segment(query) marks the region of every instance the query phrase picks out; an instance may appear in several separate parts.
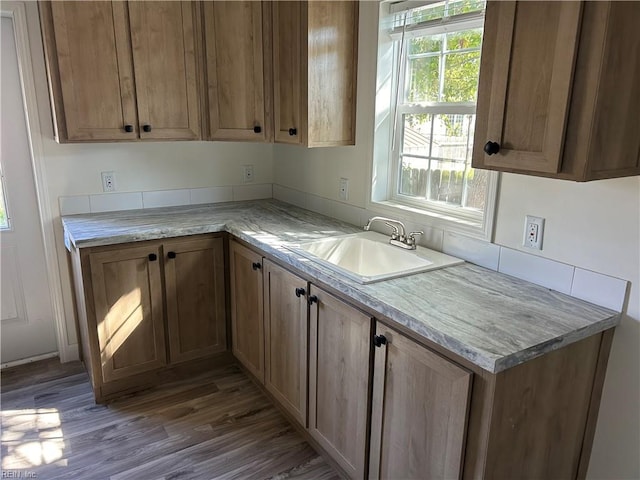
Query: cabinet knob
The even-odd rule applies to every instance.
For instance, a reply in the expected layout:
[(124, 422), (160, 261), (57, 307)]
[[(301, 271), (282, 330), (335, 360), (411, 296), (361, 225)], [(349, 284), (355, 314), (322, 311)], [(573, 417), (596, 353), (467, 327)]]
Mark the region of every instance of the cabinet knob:
[(294, 136), (297, 135), (297, 129), (295, 128), (290, 128), (288, 131), (288, 132), (290, 136)]
[(143, 126), (143, 131), (149, 133), (147, 132), (151, 132), (152, 128), (151, 125), (146, 124), (144, 125)]
[(296, 288), (295, 291), (296, 297), (300, 297), (305, 295), (306, 291), (304, 288)]
[(148, 256), (149, 261), (156, 261), (157, 259), (157, 255), (154, 253), (150, 253)]
[(483, 149), (484, 150), (486, 154), (490, 155), (497, 154), (500, 150), (500, 145), (496, 142), (488, 141), (485, 145)]
[(131, 125), (128, 124), (124, 126), (124, 128), (125, 132), (130, 133), (134, 131), (134, 127)]
[(255, 125), (253, 129), (254, 133), (258, 134), (261, 133), (262, 130), (260, 126), (259, 125)]
[(380, 347), (387, 344), (387, 340), (385, 336), (383, 335), (375, 335), (373, 339), (374, 346), (376, 347)]
[(176, 257), (176, 252), (172, 251), (169, 251), (167, 255), (169, 259), (175, 259)]
[(261, 268), (261, 263), (257, 262), (253, 262), (252, 264), (252, 268), (254, 271), (262, 269)]
[(308, 304), (311, 305), (318, 302), (318, 300), (317, 296), (313, 295), (308, 298)]

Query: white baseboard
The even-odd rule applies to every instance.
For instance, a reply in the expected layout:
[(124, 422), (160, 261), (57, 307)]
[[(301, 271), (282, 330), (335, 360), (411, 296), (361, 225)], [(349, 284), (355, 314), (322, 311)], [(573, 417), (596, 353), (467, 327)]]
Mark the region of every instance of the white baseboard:
[(58, 351), (27, 358), (9, 362), (3, 363), (0, 365), (0, 369), (3, 369), (13, 367), (20, 365), (31, 363), (55, 357), (59, 355)]

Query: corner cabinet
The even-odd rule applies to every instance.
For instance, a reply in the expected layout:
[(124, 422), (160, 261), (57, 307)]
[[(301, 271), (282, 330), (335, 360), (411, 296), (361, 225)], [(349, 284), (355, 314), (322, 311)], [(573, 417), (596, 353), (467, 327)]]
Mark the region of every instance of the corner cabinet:
[(636, 121), (640, 108), (640, 37), (637, 33), (637, 26), (640, 22), (640, 5), (636, 2), (565, 2), (489, 1), (487, 5), (481, 63), (473, 162), (472, 167), (582, 181), (640, 174), (640, 124)]
[(44, 1), (39, 4), (56, 139), (60, 142), (160, 140), (191, 140), (200, 138), (200, 97), (198, 4), (194, 2), (104, 2)]
[(359, 3), (355, 1), (278, 1), (271, 2), (273, 21), (273, 70), (275, 142), (309, 146), (335, 146), (355, 144), (356, 95)]
[(153, 383), (172, 368), (182, 368), (184, 372), (195, 366), (191, 361), (203, 359), (214, 361), (227, 350), (224, 239), (217, 234), (168, 240), (76, 249), (71, 254), (83, 360), (89, 373), (96, 401), (102, 402), (125, 392), (141, 389)]

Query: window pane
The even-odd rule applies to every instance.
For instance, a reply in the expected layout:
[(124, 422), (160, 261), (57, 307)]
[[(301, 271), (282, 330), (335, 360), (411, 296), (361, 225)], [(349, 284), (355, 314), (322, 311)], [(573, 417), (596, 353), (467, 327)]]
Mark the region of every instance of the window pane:
[(448, 102), (475, 102), (477, 98), (478, 83), (480, 62), (480, 51), (474, 51), (474, 52), (446, 54), (445, 59), (444, 86), (443, 93), (443, 101)]
[(427, 36), (414, 38), (409, 41), (408, 55), (413, 55), (431, 53), (436, 53), (440, 52), (442, 44), (443, 36), (441, 35), (435, 35), (431, 36)]
[(471, 29), (447, 34), (446, 47), (448, 51), (475, 48), (480, 49), (482, 38), (482, 29)]
[(399, 177), (399, 190), (400, 194), (456, 206), (463, 206), (480, 210), (484, 207), (487, 172), (473, 170), (470, 166), (473, 143), (473, 134), (475, 122), (475, 115), (465, 115), (443, 114), (439, 115), (419, 114), (404, 115), (402, 147)]
[(409, 86), (406, 97), (406, 101), (411, 102), (415, 102), (438, 101), (439, 93), (439, 71), (440, 57), (427, 57), (412, 59), (409, 63)]

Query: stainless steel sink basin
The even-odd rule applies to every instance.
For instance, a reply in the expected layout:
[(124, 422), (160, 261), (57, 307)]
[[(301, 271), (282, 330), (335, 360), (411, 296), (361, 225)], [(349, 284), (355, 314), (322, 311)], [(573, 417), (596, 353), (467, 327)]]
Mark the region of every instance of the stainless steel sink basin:
[(435, 251), (418, 246), (416, 250), (407, 250), (388, 244), (389, 237), (378, 233), (369, 231), (355, 234), (333, 237), (303, 243), (298, 246), (290, 248), (303, 256), (339, 272), (360, 283), (365, 284), (418, 273), (464, 263), (463, 260)]

